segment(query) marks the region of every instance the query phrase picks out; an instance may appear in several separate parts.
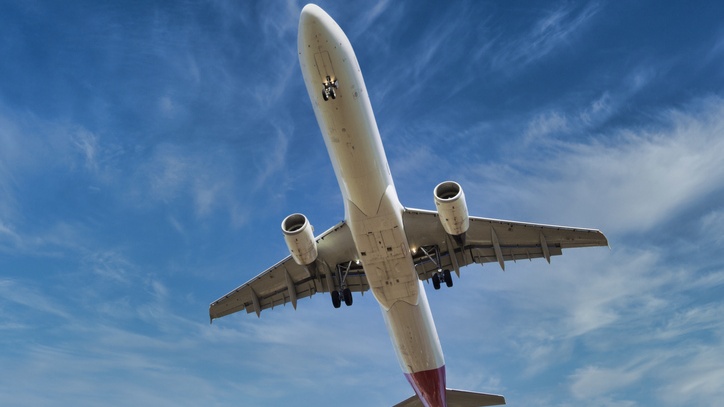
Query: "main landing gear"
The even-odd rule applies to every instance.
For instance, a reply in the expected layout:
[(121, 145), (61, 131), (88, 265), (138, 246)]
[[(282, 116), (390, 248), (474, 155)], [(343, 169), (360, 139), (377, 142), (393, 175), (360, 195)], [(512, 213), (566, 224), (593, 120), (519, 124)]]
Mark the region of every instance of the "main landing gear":
[(421, 247), (420, 249), (428, 259), (434, 263), (437, 267), (437, 271), (431, 277), (434, 289), (439, 290), (443, 281), (447, 287), (452, 287), (453, 283), (452, 276), (450, 270), (446, 269), (443, 270), (441, 266), (440, 257), (437, 247), (434, 247), (434, 251), (435, 259), (425, 248)]
[(432, 278), (433, 286), (435, 290), (439, 290), (441, 286), (441, 282), (444, 281), (447, 287), (453, 287), (453, 282), (450, 270), (444, 269), (446, 270), (438, 270), (438, 273), (433, 274)]
[(345, 305), (350, 306), (353, 304), (353, 299), (351, 290), (346, 285), (346, 280), (353, 263), (351, 261), (345, 264), (338, 264), (336, 271), (337, 280), (340, 288), (331, 292), (332, 301), (334, 308), (340, 308), (342, 301), (344, 301)]
[(353, 303), (353, 299), (351, 291), (349, 288), (345, 288), (340, 291), (338, 290), (332, 291), (331, 295), (334, 308), (340, 308), (343, 300), (347, 306), (351, 306)]
[(331, 97), (332, 99), (336, 99), (336, 91), (334, 90), (338, 88), (338, 82), (335, 78), (334, 81), (330, 76), (326, 76), (326, 78), (323, 84), (324, 88), (322, 92), (323, 99), (326, 101)]

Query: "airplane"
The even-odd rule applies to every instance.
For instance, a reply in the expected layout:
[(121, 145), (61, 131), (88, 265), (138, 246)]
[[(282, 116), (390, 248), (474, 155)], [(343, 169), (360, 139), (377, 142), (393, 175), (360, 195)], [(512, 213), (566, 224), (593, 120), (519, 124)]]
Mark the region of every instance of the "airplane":
[(395, 407), (467, 407), (505, 404), (504, 396), (450, 389), (446, 387), (445, 361), (427, 297), (424, 282), (431, 282), (435, 290), (453, 286), (453, 272), (459, 277), (461, 268), (470, 264), (497, 263), (504, 271), (506, 262), (543, 257), (549, 263), (552, 256), (562, 255), (562, 249), (608, 245), (606, 237), (598, 230), (527, 223), (469, 216), (463, 189), (456, 181), (444, 181), (434, 188), (435, 211), (406, 208), (399, 201), (360, 67), (350, 42), (338, 24), (318, 6), (308, 3), (301, 12), (298, 30), (298, 54), (304, 81), (343, 196), (345, 213), (344, 220), (315, 238), (309, 219), (298, 212), (282, 220), (281, 227), (290, 255), (252, 279), (211, 304), (209, 311), (211, 321), (239, 311), (259, 314), (264, 310), (289, 303), (296, 309), (298, 300), (319, 293), (330, 293), (334, 308), (353, 305), (353, 293), (370, 290), (380, 307), (401, 368), (415, 394)]

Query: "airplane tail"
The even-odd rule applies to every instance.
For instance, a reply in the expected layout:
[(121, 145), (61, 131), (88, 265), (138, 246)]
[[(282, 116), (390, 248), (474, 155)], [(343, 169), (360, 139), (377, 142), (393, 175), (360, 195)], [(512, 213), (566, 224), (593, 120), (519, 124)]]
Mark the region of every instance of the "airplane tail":
[[(487, 394), (460, 390), (446, 389), (447, 407), (481, 407), (488, 406), (505, 405), (505, 398), (501, 395)], [(425, 407), (416, 394), (402, 402), (392, 407)]]

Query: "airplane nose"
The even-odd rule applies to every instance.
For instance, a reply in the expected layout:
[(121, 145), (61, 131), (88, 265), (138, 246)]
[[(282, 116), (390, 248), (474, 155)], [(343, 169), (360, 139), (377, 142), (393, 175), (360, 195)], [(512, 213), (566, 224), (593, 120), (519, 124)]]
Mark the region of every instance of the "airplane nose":
[(304, 6), (301, 12), (299, 26), (308, 26), (311, 24), (317, 23), (326, 17), (331, 19), (326, 12), (316, 5), (311, 3)]
[(298, 30), (298, 46), (300, 55), (307, 46), (313, 42), (319, 33), (326, 32), (324, 21), (332, 19), (321, 8), (314, 4), (308, 4), (302, 8), (300, 16)]

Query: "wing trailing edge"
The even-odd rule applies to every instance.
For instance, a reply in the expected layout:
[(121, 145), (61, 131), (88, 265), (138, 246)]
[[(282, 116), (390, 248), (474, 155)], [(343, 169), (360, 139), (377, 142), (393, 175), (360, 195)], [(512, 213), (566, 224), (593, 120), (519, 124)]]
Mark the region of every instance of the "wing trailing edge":
[[(446, 389), (446, 393), (447, 407), (478, 407), (502, 405), (506, 405), (505, 398), (501, 395), (491, 394), (451, 389)], [(424, 405), (417, 395), (415, 395), (392, 407), (424, 407)]]

